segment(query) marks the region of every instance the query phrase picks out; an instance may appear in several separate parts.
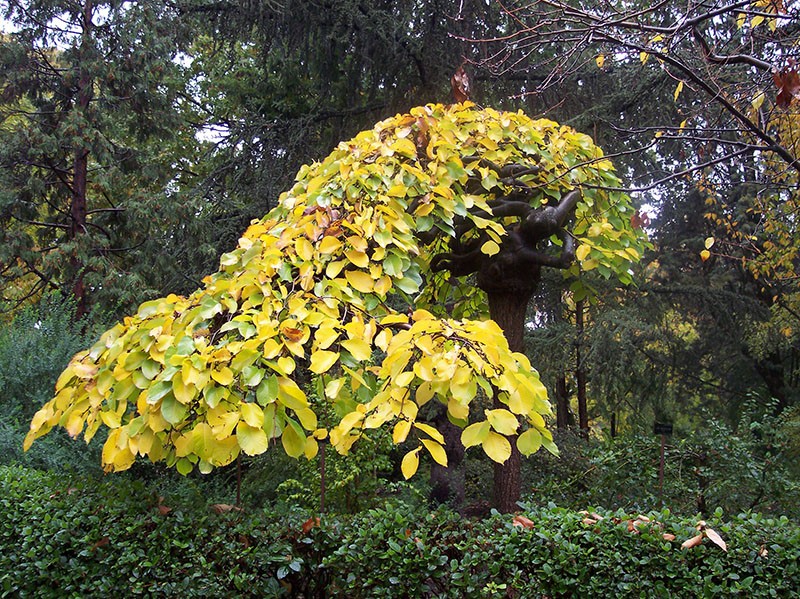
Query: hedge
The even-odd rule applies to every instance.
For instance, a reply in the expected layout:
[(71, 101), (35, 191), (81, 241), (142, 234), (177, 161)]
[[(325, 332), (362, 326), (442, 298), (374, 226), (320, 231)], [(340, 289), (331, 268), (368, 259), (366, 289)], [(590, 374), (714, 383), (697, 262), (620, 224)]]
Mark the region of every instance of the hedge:
[[(141, 483), (119, 476), (71, 481), (57, 474), (4, 466), (0, 470), (0, 597), (91, 597), (95, 596), (204, 597), (549, 597), (791, 597), (800, 594), (800, 528), (786, 518), (768, 518), (751, 513), (726, 518), (720, 511), (705, 523), (665, 511), (636, 514), (591, 509), (582, 513), (551, 506), (527, 506), (516, 516), (496, 514), (478, 521), (445, 511), (422, 512), (388, 500), (386, 506), (351, 517), (327, 515), (320, 520), (308, 514), (278, 513), (274, 510), (241, 511), (199, 499), (159, 497)], [(697, 546), (687, 548), (681, 545), (696, 537)]]

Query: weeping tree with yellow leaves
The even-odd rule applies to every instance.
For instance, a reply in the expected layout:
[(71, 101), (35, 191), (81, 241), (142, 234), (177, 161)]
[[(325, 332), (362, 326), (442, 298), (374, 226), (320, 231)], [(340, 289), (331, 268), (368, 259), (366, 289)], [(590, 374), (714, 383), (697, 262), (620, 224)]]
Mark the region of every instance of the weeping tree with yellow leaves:
[[(634, 211), (609, 162), (587, 136), (553, 122), (466, 104), (422, 106), (386, 120), (337, 147), (324, 161), (301, 168), (293, 188), (281, 196), (278, 207), (248, 227), (234, 250), (221, 257), (219, 271), (205, 278), (203, 287), (187, 297), (173, 295), (143, 303), (137, 313), (105, 332), (92, 347), (77, 354), (57, 381), (55, 395), (33, 418), (25, 447), (57, 425), (89, 442), (102, 425), (110, 429), (101, 454), (106, 471), (127, 470), (138, 456), (165, 462), (185, 474), (197, 468), (204, 473), (233, 462), (240, 454), (257, 455), (280, 445), (289, 456), (314, 458), (322, 441), (344, 454), (371, 430), (390, 426), (394, 443), (407, 448), (400, 467), (406, 479), (415, 474), (424, 453), (437, 465), (448, 466), (444, 433), (423, 416), (435, 404), (459, 430), (463, 447), (480, 447), (495, 463), (496, 505), (510, 511), (519, 497), (519, 456), (543, 448), (557, 452), (545, 420), (551, 412), (546, 390), (522, 349), (525, 310), (543, 267), (563, 268), (573, 287), (583, 294), (581, 272), (591, 271), (629, 283), (631, 266), (640, 256), (646, 239), (631, 223)], [(335, 422), (322, 421), (333, 412)]]

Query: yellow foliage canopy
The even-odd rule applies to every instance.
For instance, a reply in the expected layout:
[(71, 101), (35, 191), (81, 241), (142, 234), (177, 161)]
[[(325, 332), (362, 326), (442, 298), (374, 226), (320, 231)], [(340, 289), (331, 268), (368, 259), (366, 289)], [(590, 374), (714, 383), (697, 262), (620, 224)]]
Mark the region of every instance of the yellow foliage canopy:
[[(527, 455), (542, 446), (555, 450), (543, 417), (550, 412), (546, 391), (525, 355), (511, 352), (500, 328), (485, 317), (485, 298), (471, 286), (453, 287), (446, 276), (429, 272), (430, 259), (445, 248), (457, 217), (471, 220), (476, 233), (488, 233), (493, 241), (484, 245), (485, 254), (497, 252), (508, 223), (492, 221), (488, 200), (506, 185), (479, 158), (498, 164), (537, 162), (539, 169), (526, 175), (526, 183), (542, 189), (530, 205), (541, 206), (586, 183), (572, 232), (580, 243), (579, 260), (571, 272), (595, 268), (628, 282), (630, 264), (642, 252), (643, 236), (629, 225), (632, 209), (626, 195), (600, 189), (619, 186), (610, 163), (588, 137), (549, 121), (460, 104), (450, 106), (428, 105), (382, 122), (341, 145), (322, 162), (301, 168), (294, 187), (282, 195), (277, 208), (248, 227), (235, 250), (222, 256), (219, 271), (203, 279), (204, 287), (187, 297), (172, 295), (143, 303), (137, 312), (105, 333), (94, 346), (76, 355), (56, 383), (55, 397), (34, 416), (24, 447), (59, 424), (90, 441), (102, 423), (111, 430), (101, 455), (107, 471), (128, 469), (137, 455), (165, 461), (185, 474), (197, 466), (203, 473), (232, 462), (239, 454), (260, 455), (279, 439), (286, 454), (316, 456), (318, 440), (326, 438), (343, 454), (367, 430), (391, 425), (395, 443), (417, 440), (403, 462), (403, 474), (414, 475), (422, 448), (438, 463), (446, 463), (442, 436), (435, 428), (417, 419), (420, 407), (431, 400), (443, 403), (452, 421), (467, 427), (474, 399), (497, 392), (503, 408), (491, 410), (463, 432), (466, 445), (480, 445), (491, 458), (502, 462), (511, 450), (508, 437), (520, 433), (518, 448)], [(332, 401), (341, 421), (320, 428), (320, 404)], [(399, 313), (386, 300), (396, 294), (417, 308)], [(467, 180), (479, 177), (486, 194), (465, 189)], [(451, 317), (443, 317), (445, 300), (455, 304)]]

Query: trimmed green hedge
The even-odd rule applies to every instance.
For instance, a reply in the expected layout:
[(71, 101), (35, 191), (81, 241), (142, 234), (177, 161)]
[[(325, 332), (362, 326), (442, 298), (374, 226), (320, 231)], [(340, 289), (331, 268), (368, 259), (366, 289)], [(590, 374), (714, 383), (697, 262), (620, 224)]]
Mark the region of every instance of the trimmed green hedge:
[(174, 597), (550, 597), (791, 597), (800, 594), (800, 529), (786, 518), (770, 519), (751, 513), (723, 520), (719, 513), (706, 524), (727, 542), (727, 553), (706, 537), (699, 546), (683, 550), (682, 542), (698, 534), (697, 519), (678, 518), (667, 511), (647, 514), (650, 523), (629, 514), (598, 511), (603, 520), (555, 507), (529, 507), (522, 512), (527, 520), (496, 514), (484, 520), (468, 520), (446, 511), (420, 513), (392, 503), (350, 518), (326, 516), (319, 525), (306, 514), (277, 514), (266, 511), (213, 513), (204, 499), (161, 498), (126, 477), (113, 476), (97, 481), (70, 482), (54, 474), (13, 467), (0, 468), (0, 596), (17, 597), (169, 596)]

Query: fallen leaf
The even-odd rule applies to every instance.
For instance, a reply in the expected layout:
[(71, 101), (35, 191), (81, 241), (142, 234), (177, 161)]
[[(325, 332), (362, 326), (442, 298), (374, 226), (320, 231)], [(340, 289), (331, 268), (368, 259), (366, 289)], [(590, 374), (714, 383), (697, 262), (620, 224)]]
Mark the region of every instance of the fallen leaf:
[(107, 546), (110, 542), (109, 536), (105, 536), (100, 539), (94, 543), (91, 549), (96, 550), (97, 548)]
[(524, 516), (520, 515), (515, 515), (512, 522), (514, 526), (518, 526), (524, 528), (529, 529), (534, 527), (534, 522), (528, 518)]
[(687, 540), (682, 543), (682, 549), (689, 549), (701, 544), (704, 535), (701, 533)]
[(677, 537), (673, 534), (669, 533), (663, 533), (662, 536), (665, 540), (670, 541), (674, 541), (676, 538)]
[(724, 551), (727, 552), (727, 546), (725, 542), (717, 532), (710, 528), (705, 528), (704, 531), (705, 535), (714, 543)]
[(308, 534), (314, 527), (320, 527), (320, 517), (312, 517), (305, 521), (302, 526), (301, 529), (304, 534)]
[(212, 504), (210, 507), (211, 510), (217, 514), (221, 514), (226, 513), (232, 511), (243, 511), (242, 508), (234, 505), (226, 504)]

